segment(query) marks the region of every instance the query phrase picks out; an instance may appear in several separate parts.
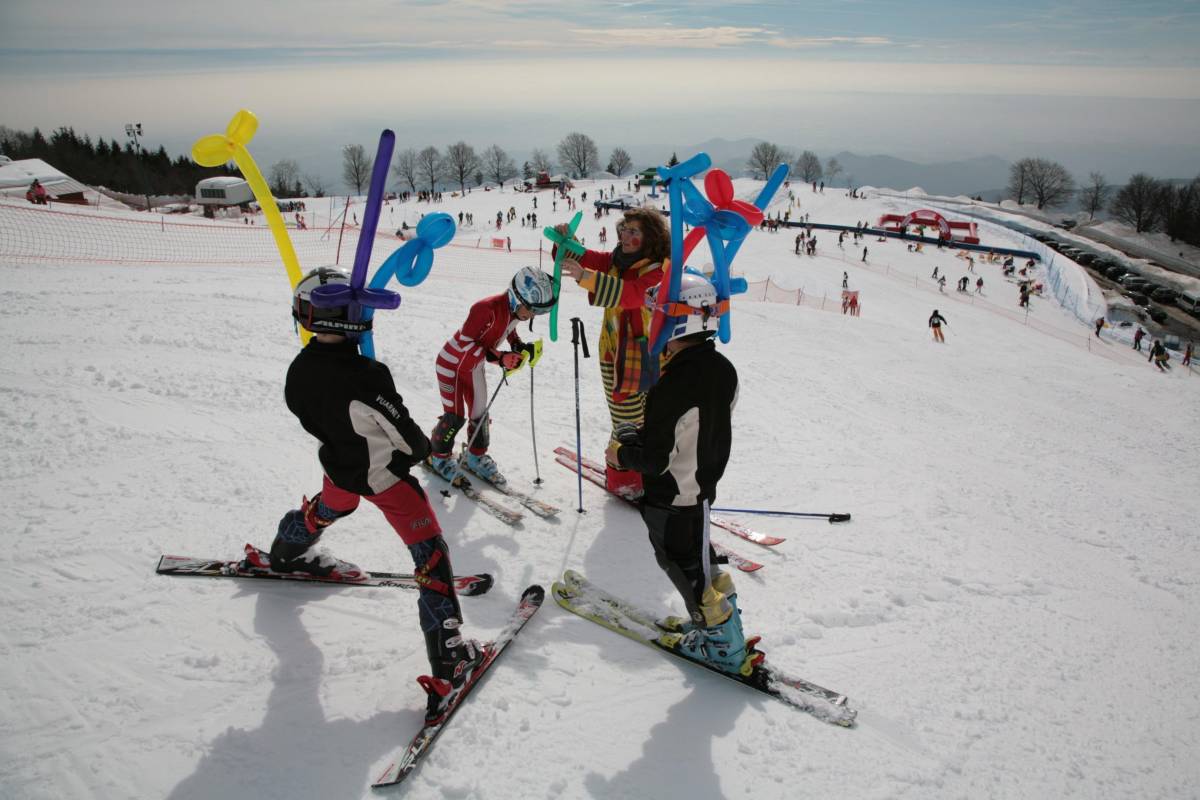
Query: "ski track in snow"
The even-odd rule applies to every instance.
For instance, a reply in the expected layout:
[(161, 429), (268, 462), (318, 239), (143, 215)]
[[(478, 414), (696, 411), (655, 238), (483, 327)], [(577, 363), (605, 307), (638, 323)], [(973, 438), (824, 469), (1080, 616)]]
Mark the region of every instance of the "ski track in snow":
[[(962, 261), (868, 240), (871, 258), (915, 279), (908, 283), (854, 266), (862, 252), (819, 230), (820, 257), (793, 256), (793, 233), (753, 233), (734, 264), (745, 276), (836, 298), (844, 269), (865, 303), (861, 318), (735, 298), (729, 354), (741, 376), (733, 458), (717, 504), (854, 514), (851, 524), (730, 515), (788, 540), (769, 550), (714, 530), (714, 537), (766, 565), (755, 575), (735, 574), (746, 625), (781, 669), (846, 693), (860, 713), (857, 730), (841, 730), (647, 650), (546, 603), (400, 791), (411, 798), (840, 797), (1191, 797), (1200, 781), (1200, 674), (1197, 381), (1179, 369), (1164, 377), (1116, 343), (1110, 360), (939, 292), (924, 280), (937, 263), (957, 277)], [(0, 640), (0, 796), (15, 798), (375, 797), (367, 783), (419, 727), (424, 701), (413, 678), (426, 668), (412, 592), (156, 577), (159, 554), (234, 557), (246, 540), (268, 545), (280, 515), (320, 485), (315, 446), (283, 406), (283, 376), (296, 349), (281, 266), (0, 265), (5, 348), (0, 349), (0, 483), (8, 503)], [(677, 613), (681, 604), (655, 563), (637, 512), (584, 482), (585, 515), (576, 514), (576, 477), (554, 463), (552, 448), (575, 439), (571, 316), (583, 318), (594, 349), (600, 314), (571, 286), (565, 287), (559, 334), (536, 369), (540, 488), (532, 493), (564, 509), (558, 518), (506, 526), (424, 476), (459, 570), (495, 574), (492, 593), (462, 601), (470, 636), (497, 634), (523, 588), (572, 568), (634, 603)], [(502, 290), (513, 270), (537, 255), (442, 251), (427, 283), (403, 292), (401, 310), (377, 314), (376, 345), (415, 418), (430, 428), (440, 412), (432, 359), (477, 298)], [(513, 377), (494, 406), (493, 452), (515, 486), (532, 490), (528, 370)], [(407, 551), (367, 504), (325, 536), (329, 549), (370, 569), (409, 571)], [(818, 221), (854, 224), (898, 207), (888, 198), (859, 201), (794, 186), (802, 208)], [(599, 459), (609, 425), (594, 357), (579, 364), (585, 454)], [(498, 208), (530, 211), (529, 195), (474, 192), (438, 207), (493, 219)], [(1082, 338), (1089, 332), (1047, 297), (1031, 311), (1041, 322)], [(981, 262), (991, 301), (1016, 307), (1016, 290)], [(949, 318), (946, 346), (932, 344), (924, 321), (935, 306)], [(410, 203), (386, 210), (383, 227), (430, 209)], [(515, 248), (536, 247), (538, 231), (506, 225)], [(581, 226), (590, 247), (602, 223), (612, 237), (616, 214)], [(567, 221), (540, 193), (539, 223)], [(737, 180), (739, 196), (753, 196), (755, 182)]]

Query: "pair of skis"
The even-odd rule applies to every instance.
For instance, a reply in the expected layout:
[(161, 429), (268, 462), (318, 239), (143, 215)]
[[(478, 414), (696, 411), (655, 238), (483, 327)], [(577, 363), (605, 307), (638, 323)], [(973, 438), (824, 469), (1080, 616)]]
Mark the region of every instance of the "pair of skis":
[[(251, 544), (246, 544), (244, 558), (235, 560), (208, 559), (169, 555), (161, 556), (156, 570), (157, 574), (180, 576), (257, 579), (263, 579), (344, 586), (389, 587), (417, 590), (421, 586), (415, 575), (389, 572), (365, 572), (362, 578), (353, 580), (329, 577), (320, 577), (299, 573), (281, 573), (270, 570), (268, 552)], [(456, 593), (465, 596), (476, 596), (484, 594), (492, 587), (493, 579), (490, 574), (483, 574), (455, 576), (454, 582)]]
[(857, 711), (848, 706), (846, 696), (806, 680), (789, 676), (764, 661), (753, 668), (749, 675), (726, 672), (706, 662), (691, 658), (677, 648), (680, 634), (663, 630), (657, 621), (659, 617), (613, 595), (590, 582), (581, 574), (569, 569), (560, 581), (553, 584), (552, 593), (557, 603), (566, 610), (667, 655), (697, 666), (772, 697), (829, 723), (845, 727), (854, 727)]
[[(521, 506), (540, 518), (549, 518), (557, 515), (560, 509), (533, 497), (510, 486), (507, 481), (494, 482), (473, 472), (464, 464), (458, 478), (450, 485), (476, 503), (487, 513), (510, 525), (516, 526), (524, 517), (523, 511), (511, 507), (494, 499), (476, 488), (465, 475), (469, 472), (503, 494), (513, 499)], [(444, 481), (444, 477), (430, 466), (428, 462), (422, 462), (424, 467), (431, 473)]]
[[(848, 727), (853, 725), (856, 712), (846, 706), (845, 696), (806, 681), (789, 677), (764, 664), (757, 667), (751, 676), (731, 675), (689, 658), (666, 644), (673, 635), (657, 629), (655, 617), (589, 583), (581, 574), (569, 570), (553, 588), (555, 599), (563, 608), (641, 643), (765, 693), (828, 722)], [(541, 606), (546, 592), (540, 585), (527, 587), (503, 630), (495, 640), (483, 645), (486, 656), (437, 722), (424, 725), (372, 784), (376, 789), (395, 785), (411, 774), (448, 725), (458, 709)], [(248, 544), (244, 560), (199, 559), (163, 555), (156, 570), (159, 574), (227, 578), (264, 578), (339, 585), (420, 588), (416, 578), (410, 574), (371, 572), (360, 580), (350, 581), (270, 572), (267, 552)], [(469, 596), (487, 593), (493, 582), (488, 574), (455, 577), (456, 589)]]
[[(295, 573), (278, 573), (270, 570), (268, 552), (247, 543), (244, 558), (235, 560), (208, 559), (166, 555), (160, 557), (156, 572), (163, 575), (223, 578), (268, 579), (342, 586), (393, 587), (416, 590), (421, 587), (416, 575), (385, 572), (367, 572), (361, 579), (353, 580), (317, 577)], [(505, 627), (494, 641), (483, 644), (485, 657), (436, 723), (424, 725), (404, 750), (400, 752), (373, 784), (376, 788), (397, 784), (414, 770), (423, 756), (446, 727), (458, 708), (542, 604), (546, 592), (541, 586), (533, 585), (525, 590)], [(457, 593), (467, 596), (477, 596), (488, 592), (494, 582), (490, 574), (456, 576), (454, 582)]]

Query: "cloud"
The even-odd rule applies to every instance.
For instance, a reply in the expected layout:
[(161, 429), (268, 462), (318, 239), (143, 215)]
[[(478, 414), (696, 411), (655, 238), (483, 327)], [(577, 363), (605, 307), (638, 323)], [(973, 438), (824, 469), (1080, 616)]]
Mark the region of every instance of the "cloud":
[(569, 31), (577, 38), (579, 43), (601, 47), (630, 46), (694, 49), (709, 49), (739, 47), (759, 42), (772, 33), (765, 28), (724, 26), (699, 28), (683, 28), (671, 26), (656, 29), (646, 28), (576, 28)]
[(840, 45), (865, 46), (881, 46), (896, 44), (891, 39), (881, 36), (869, 36), (847, 37), (840, 36), (818, 37), (791, 37), (777, 36), (767, 40), (767, 44), (771, 46), (786, 49), (802, 49), (828, 47)]

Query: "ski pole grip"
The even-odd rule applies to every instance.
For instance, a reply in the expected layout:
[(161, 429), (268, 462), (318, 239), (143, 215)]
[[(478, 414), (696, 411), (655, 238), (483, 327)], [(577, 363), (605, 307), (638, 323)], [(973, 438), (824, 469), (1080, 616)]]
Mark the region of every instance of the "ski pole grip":
[(572, 345), (582, 345), (583, 354), (584, 358), (590, 358), (589, 348), (587, 344), (585, 331), (583, 322), (580, 318), (576, 317), (571, 319), (572, 327)]
[(833, 513), (829, 515), (829, 522), (831, 523), (851, 521), (851, 514), (847, 513)]

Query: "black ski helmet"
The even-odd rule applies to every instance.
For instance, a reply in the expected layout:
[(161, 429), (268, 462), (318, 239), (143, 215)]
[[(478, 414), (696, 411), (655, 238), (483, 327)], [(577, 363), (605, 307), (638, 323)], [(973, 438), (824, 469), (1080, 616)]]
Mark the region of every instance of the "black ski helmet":
[(372, 320), (360, 321), (350, 321), (349, 316), (349, 306), (323, 307), (314, 306), (311, 301), (311, 294), (319, 285), (338, 284), (350, 285), (350, 276), (344, 271), (330, 267), (322, 267), (313, 270), (303, 277), (293, 291), (292, 314), (297, 323), (307, 330), (314, 333), (334, 333), (353, 337), (372, 328)]

